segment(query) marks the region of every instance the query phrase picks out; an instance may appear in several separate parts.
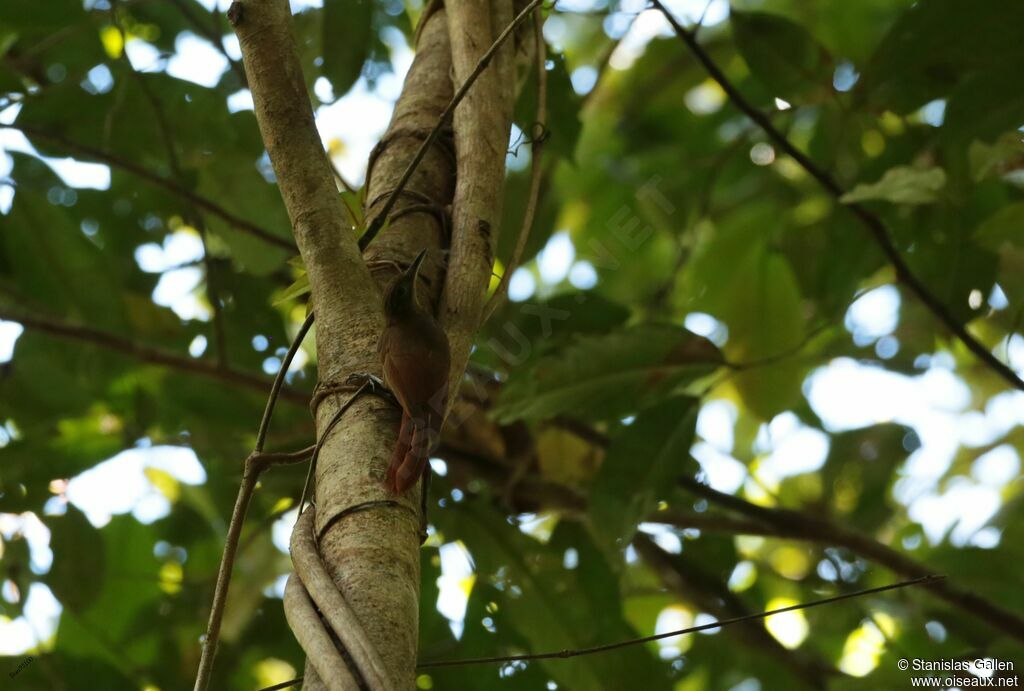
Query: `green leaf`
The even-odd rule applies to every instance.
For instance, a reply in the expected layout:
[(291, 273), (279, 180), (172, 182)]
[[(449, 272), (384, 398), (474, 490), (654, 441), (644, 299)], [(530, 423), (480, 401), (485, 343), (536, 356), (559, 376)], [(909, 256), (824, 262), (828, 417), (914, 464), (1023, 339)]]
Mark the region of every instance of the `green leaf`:
[(880, 200), (900, 204), (929, 204), (938, 200), (938, 193), (947, 184), (945, 171), (937, 167), (920, 168), (911, 166), (896, 166), (886, 171), (880, 180), (874, 183), (861, 183), (842, 196), (840, 202), (851, 203), (874, 200)]
[[(155, 606), (161, 599), (159, 562), (153, 553), (157, 540), (154, 527), (140, 524), (131, 516), (116, 516), (103, 529), (95, 530), (81, 517), (78, 527), (68, 531), (67, 538), (72, 542), (60, 545), (66, 564), (56, 574), (57, 556), (55, 552), (54, 569), (46, 578), (52, 589), (58, 578), (80, 579), (88, 583), (89, 600), (72, 600), (77, 604), (87, 604), (84, 609), (70, 608), (74, 616), (62, 616), (57, 635), (56, 652), (104, 658), (124, 672), (157, 663), (162, 632), (152, 623), (157, 620), (146, 610)], [(83, 586), (64, 583), (53, 590), (62, 601), (58, 588), (73, 592)], [(72, 513), (70, 508), (67, 517), (53, 519), (55, 528)], [(78, 538), (84, 538), (85, 542), (73, 542)], [(103, 638), (96, 637), (99, 630)]]
[[(61, 315), (70, 314), (75, 320), (92, 325), (119, 331), (123, 330), (126, 322), (125, 306), (121, 296), (124, 287), (119, 282), (121, 267), (107, 256), (80, 231), (69, 211), (30, 190), (18, 190), (9, 215), (4, 220), (4, 231), (0, 237), (0, 251), (18, 259), (11, 263), (10, 274), (0, 264), (0, 281), (10, 278), (17, 282), (21, 292), (13, 294), (27, 305), (44, 306), (51, 313)], [(55, 182), (49, 191), (70, 194), (66, 187)], [(25, 158), (18, 157), (16, 169), (28, 164)]]
[(999, 177), (1024, 168), (1024, 137), (1017, 131), (1012, 131), (1004, 134), (991, 144), (976, 140), (971, 143), (968, 152), (969, 167), (972, 179), (977, 183), (990, 178)]
[(887, 423), (840, 433), (833, 435), (828, 455), (821, 471), (821, 484), (837, 513), (843, 516), (844, 522), (866, 532), (872, 532), (879, 528), (892, 512), (889, 497), (889, 489), (897, 469), (913, 449), (908, 443), (908, 436), (913, 434), (909, 428), (891, 423)]
[(109, 575), (106, 571), (107, 557), (103, 538), (78, 509), (69, 506), (66, 515), (48, 520), (51, 533), (50, 546), (55, 555), (54, 563), (46, 578), (46, 583), (64, 606), (76, 612), (84, 611), (94, 602), (102, 591)]
[(630, 316), (630, 311), (622, 305), (593, 290), (571, 294), (561, 294), (546, 300), (534, 300), (519, 302), (507, 302), (479, 335), (478, 342), (482, 345), (472, 354), (475, 361), (496, 368), (529, 366), (531, 362), (570, 343), (573, 338), (586, 334), (593, 335), (605, 333), (624, 324)]
[(638, 415), (635, 421), (614, 439), (603, 461), (590, 494), (590, 512), (596, 539), (607, 549), (613, 552), (624, 549), (641, 522), (655, 510), (659, 500), (667, 498), (673, 487), (673, 479), (684, 473), (684, 466), (691, 462), (689, 452), (693, 442), (699, 401), (689, 396), (671, 399)]
[(0, 22), (6, 27), (37, 29), (47, 28), (52, 29), (75, 23), (85, 18), (82, 4), (76, 0), (56, 0), (43, 4), (29, 0), (6, 0), (0, 8)]
[(1015, 60), (966, 76), (949, 95), (942, 127), (942, 136), (959, 150), (967, 142), (975, 138), (989, 139), (1009, 130), (1024, 125), (1024, 50)]
[(1003, 207), (987, 219), (975, 230), (973, 238), (976, 243), (996, 254), (998, 258), (998, 283), (1009, 298), (1012, 305), (1019, 305), (1024, 298), (1024, 202), (1018, 202)]
[(731, 9), (730, 21), (739, 50), (751, 71), (773, 94), (787, 101), (796, 102), (813, 100), (831, 90), (834, 67), (832, 57), (803, 27), (781, 16), (760, 12), (743, 12)]
[(304, 273), (289, 286), (284, 290), (278, 298), (272, 303), (276, 306), (290, 301), (310, 292), (311, 288), (308, 274)]
[(504, 389), (494, 412), (498, 420), (505, 422), (517, 419), (536, 420), (569, 412), (575, 417), (591, 419), (614, 419), (643, 408), (713, 372), (722, 362), (718, 349), (708, 340), (679, 327), (657, 324), (648, 324), (600, 336), (586, 337), (542, 359), (533, 368), (516, 370)]
[(357, 81), (368, 56), (373, 37), (372, 22), (374, 10), (374, 0), (324, 0), (323, 19), (323, 73), (331, 82), (336, 98), (344, 95)]
[[(731, 362), (754, 365), (739, 372), (733, 381), (748, 408), (763, 419), (769, 419), (776, 414), (793, 406), (800, 400), (800, 386), (804, 371), (795, 351), (803, 341), (805, 326), (801, 308), (801, 297), (794, 273), (785, 257), (775, 252), (752, 252), (743, 268), (738, 271), (731, 288), (732, 310), (726, 319), (730, 332), (726, 353)], [(767, 359), (767, 364), (756, 364)]]
[[(583, 126), (580, 118), (581, 98), (573, 89), (565, 56), (554, 52), (548, 54), (547, 89), (547, 120), (544, 146), (545, 150), (571, 161)], [(537, 83), (536, 70), (531, 70), (516, 107), (515, 121), (527, 137), (533, 132), (532, 124), (537, 120)]]
[(864, 70), (857, 86), (858, 97), (878, 108), (887, 108), (899, 113), (907, 113), (948, 92), (962, 76), (974, 70), (988, 70), (1017, 61), (1024, 53), (1024, 44), (1020, 39), (1019, 27), (1024, 25), (1024, 4), (1014, 0), (989, 0), (979, 3), (962, 0), (929, 0), (916, 3), (904, 13), (887, 34)]
[[(498, 586), (495, 604), (498, 612), (519, 635), (516, 649), (537, 652), (578, 648), (634, 637), (638, 634), (626, 624), (621, 613), (621, 593), (614, 573), (582, 527), (567, 523), (558, 525), (547, 545), (537, 542), (506, 522), (501, 514), (483, 502), (470, 500), (452, 506), (439, 521), (446, 540), (460, 539), (470, 551), (477, 579), (489, 581)], [(653, 691), (668, 690), (669, 681), (647, 648), (634, 647), (609, 656), (548, 661), (542, 664), (547, 673), (565, 689), (622, 689), (632, 687)], [(564, 566), (565, 554), (570, 548), (577, 553), (577, 564), (571, 568)]]
[(1024, 248), (1024, 202), (1017, 202), (1003, 207), (980, 224), (974, 233), (974, 238), (977, 243), (990, 249), (998, 251), (1007, 243)]

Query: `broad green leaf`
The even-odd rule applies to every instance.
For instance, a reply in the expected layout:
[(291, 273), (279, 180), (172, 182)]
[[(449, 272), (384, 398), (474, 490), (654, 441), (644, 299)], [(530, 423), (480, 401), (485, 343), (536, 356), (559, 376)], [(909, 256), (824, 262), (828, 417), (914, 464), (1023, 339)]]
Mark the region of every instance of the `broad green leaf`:
[(733, 311), (726, 318), (731, 333), (725, 351), (730, 362), (738, 364), (741, 368), (733, 382), (751, 411), (766, 420), (799, 402), (803, 370), (797, 350), (803, 343), (805, 328), (799, 289), (793, 271), (785, 257), (775, 252), (753, 252), (738, 273), (730, 290)]
[(915, 205), (932, 203), (938, 200), (938, 194), (946, 184), (946, 172), (939, 167), (920, 168), (909, 166), (897, 166), (886, 171), (880, 180), (874, 183), (861, 183), (841, 197), (842, 203), (851, 203), (878, 200), (899, 204), (908, 204)]
[[(46, 310), (50, 314), (68, 317), (75, 321), (122, 332), (126, 324), (125, 306), (120, 294), (124, 287), (118, 282), (121, 267), (106, 255), (81, 232), (68, 210), (27, 189), (17, 193), (9, 215), (4, 218), (4, 231), (0, 236), (1, 251), (16, 259), (7, 269), (0, 264), (0, 282), (13, 281), (19, 290), (8, 292), (6, 296)], [(63, 195), (72, 193), (62, 186), (52, 188)], [(18, 166), (26, 160), (19, 157)]]
[(834, 65), (826, 50), (801, 26), (781, 16), (760, 12), (743, 12), (731, 9), (730, 20), (739, 50), (751, 71), (774, 95), (791, 102), (816, 100), (831, 90)]
[(58, 0), (45, 4), (41, 4), (32, 0), (7, 0), (0, 9), (0, 22), (6, 27), (23, 28), (36, 30), (45, 28), (52, 30), (68, 24), (72, 24), (85, 18), (82, 4), (76, 0)]
[(310, 292), (311, 288), (308, 274), (303, 273), (274, 300), (273, 304), (276, 306), (290, 301)]
[(966, 76), (949, 95), (941, 130), (944, 138), (959, 150), (965, 144), (975, 138), (990, 139), (1010, 130), (1024, 125), (1024, 48), (1014, 60)]
[(974, 233), (973, 238), (980, 245), (998, 251), (1007, 243), (1024, 248), (1024, 202), (1017, 202), (1003, 207), (980, 224)]
[(962, 76), (974, 70), (987, 70), (1017, 61), (1024, 50), (1017, 27), (1024, 25), (1024, 4), (1013, 0), (989, 0), (979, 3), (962, 0), (929, 0), (916, 3), (905, 12), (889, 31), (864, 69), (857, 85), (857, 94), (875, 107), (891, 109), (899, 113), (907, 113), (948, 92)]
[(991, 144), (976, 140), (971, 143), (968, 150), (968, 158), (971, 177), (976, 183), (994, 177), (999, 177), (1018, 170), (1024, 169), (1024, 137), (1017, 131), (1005, 133)]
[(977, 244), (998, 256), (998, 276), (997, 281), (1010, 300), (1011, 305), (1019, 305), (1024, 298), (1024, 202), (1017, 202), (1003, 207), (979, 225), (973, 235), (973, 239)]
[[(208, 198), (216, 199), (230, 210), (240, 210), (235, 214), (263, 230), (284, 240), (290, 240), (290, 225), (278, 190), (264, 179), (257, 169), (255, 159), (225, 153), (204, 167), (200, 178), (199, 191)], [(266, 275), (282, 265), (291, 252), (263, 240), (212, 214), (207, 214), (205, 219), (209, 227), (229, 247), (232, 258), (248, 272), (260, 276)]]
[[(130, 516), (117, 516), (102, 529), (96, 530), (86, 523), (69, 538), (88, 538), (87, 527), (98, 539), (89, 538), (62, 549), (66, 563), (61, 570), (47, 575), (47, 582), (56, 582), (58, 578), (79, 579), (91, 584), (90, 599), (81, 603), (87, 606), (62, 617), (57, 634), (56, 651), (72, 655), (82, 655), (103, 659), (125, 672), (159, 662), (161, 634), (160, 627), (152, 625), (157, 612), (150, 611), (160, 600), (160, 563), (154, 553), (157, 537), (153, 526), (142, 525)], [(55, 527), (59, 525), (66, 516), (53, 519)], [(87, 569), (99, 571), (97, 577), (91, 576)], [(96, 631), (103, 631), (103, 639), (97, 638)], [(59, 598), (58, 587), (51, 586)]]
[(517, 419), (536, 420), (560, 414), (589, 419), (613, 419), (639, 410), (712, 373), (722, 363), (719, 351), (710, 341), (678, 327), (658, 324), (647, 324), (600, 336), (586, 337), (542, 359), (527, 371), (517, 370), (504, 388), (495, 411), (498, 421), (509, 421)]
[(833, 435), (828, 455), (820, 472), (823, 488), (836, 514), (842, 516), (847, 523), (865, 532), (878, 530), (892, 513), (892, 501), (889, 495), (889, 489), (898, 468), (919, 443), (911, 430), (901, 425), (889, 423), (840, 433)]
[[(498, 586), (496, 601), (497, 611), (522, 639), (516, 648), (536, 652), (578, 648), (637, 636), (624, 621), (619, 604), (619, 586), (601, 551), (590, 541), (586, 532), (579, 525), (559, 524), (547, 545), (537, 542), (503, 520), (500, 514), (481, 501), (467, 501), (452, 506), (440, 524), (447, 539), (458, 538), (471, 553), (476, 579)], [(652, 691), (669, 689), (668, 679), (646, 649), (636, 647), (610, 656), (596, 656), (588, 660), (578, 658), (542, 663), (547, 674), (566, 689), (628, 688), (633, 684)], [(571, 548), (576, 554), (576, 564), (569, 568), (565, 565), (565, 553)]]
[(612, 441), (590, 492), (590, 514), (596, 539), (612, 553), (616, 554), (625, 548), (639, 524), (656, 509), (659, 500), (667, 498), (673, 491), (674, 479), (685, 473), (685, 467), (692, 464), (689, 453), (693, 441), (699, 405), (696, 398), (683, 397), (672, 399), (643, 412)]
[(368, 55), (373, 38), (372, 24), (374, 9), (374, 0), (324, 0), (322, 29), (323, 33), (323, 73), (331, 82), (336, 97), (341, 97), (353, 86), (358, 79)]
[[(582, 100), (573, 88), (564, 56), (551, 52), (548, 57), (547, 86), (547, 118), (544, 144), (545, 150), (571, 161), (582, 129), (580, 114)], [(533, 136), (532, 127), (537, 117), (537, 85), (536, 71), (531, 65), (531, 70), (516, 107), (515, 120), (526, 138)]]
[(84, 611), (97, 599), (111, 575), (107, 571), (107, 561), (112, 555), (106, 555), (103, 536), (97, 528), (93, 527), (81, 512), (76, 508), (69, 506), (65, 515), (53, 518), (48, 521), (51, 532), (51, 548), (55, 554), (54, 564), (46, 578), (46, 582), (62, 605), (77, 613)]
[(627, 308), (595, 291), (587, 291), (574, 294), (561, 294), (547, 300), (532, 300), (520, 302), (508, 301), (485, 326), (478, 335), (478, 346), (473, 355), (473, 360), (497, 369), (509, 367), (515, 368), (528, 367), (531, 362), (553, 351), (566, 346), (572, 339), (582, 335), (594, 335), (608, 332), (624, 324), (631, 314)]

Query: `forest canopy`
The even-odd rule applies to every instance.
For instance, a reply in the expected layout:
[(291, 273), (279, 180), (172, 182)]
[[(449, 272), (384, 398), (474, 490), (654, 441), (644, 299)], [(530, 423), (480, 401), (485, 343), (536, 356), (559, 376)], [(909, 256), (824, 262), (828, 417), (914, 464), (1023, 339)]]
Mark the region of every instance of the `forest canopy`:
[[(1024, 4), (1016, 0), (708, 0), (561, 0), (541, 5), (543, 78), (525, 69), (514, 109), (490, 293), (509, 270), (507, 295), (476, 335), (466, 375), (434, 457), (428, 536), (420, 552), (419, 662), (585, 649), (940, 573), (940, 581), (588, 656), (419, 669), (418, 689), (714, 690), (907, 688), (898, 659), (992, 658), (1024, 663), (1022, 450), (1024, 442)], [(2, 0), (0, 8), (0, 667), (12, 689), (182, 689), (193, 685), (231, 513), (273, 380), (308, 311), (309, 281), (257, 120), (227, 2), (216, 0)], [(355, 233), (365, 230), (367, 165), (392, 113), (414, 53), (423, 0), (292, 0), (292, 29), (317, 124)], [(281, 608), (290, 536), (306, 477), (303, 465), (263, 473), (242, 530), (211, 689), (259, 689), (302, 676), (305, 659)], [(316, 440), (308, 404), (317, 380), (316, 327), (288, 369), (266, 445), (273, 453), (304, 449)], [(530, 207), (536, 211), (518, 265), (514, 247)]]

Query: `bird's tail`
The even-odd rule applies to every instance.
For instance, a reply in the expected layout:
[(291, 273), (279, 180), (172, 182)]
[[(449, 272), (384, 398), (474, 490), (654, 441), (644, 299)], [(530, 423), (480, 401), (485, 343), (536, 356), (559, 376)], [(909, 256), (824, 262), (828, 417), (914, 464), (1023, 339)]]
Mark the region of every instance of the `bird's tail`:
[(413, 424), (411, 418), (403, 411), (398, 439), (390, 460), (385, 481), (386, 488), (393, 494), (398, 494), (399, 492), (396, 487), (396, 475), (410, 449), (413, 431)]
[(413, 418), (403, 415), (402, 429), (388, 469), (386, 485), (393, 494), (400, 494), (409, 490), (419, 481), (427, 467), (430, 455), (440, 438), (441, 416), (432, 412), (421, 418)]

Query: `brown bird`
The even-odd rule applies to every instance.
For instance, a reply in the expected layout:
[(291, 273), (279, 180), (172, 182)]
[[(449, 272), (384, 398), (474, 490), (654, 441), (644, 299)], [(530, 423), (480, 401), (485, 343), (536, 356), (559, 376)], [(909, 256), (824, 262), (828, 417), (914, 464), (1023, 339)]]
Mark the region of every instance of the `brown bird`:
[(384, 308), (387, 322), (378, 345), (385, 381), (403, 409), (399, 438), (390, 462), (385, 483), (389, 491), (398, 495), (408, 490), (425, 474), (430, 454), (438, 442), (447, 402), (450, 361), (449, 345), (445, 334), (432, 315), (418, 304), (416, 292), (418, 272), (426, 254), (424, 249), (391, 286), (386, 296)]

